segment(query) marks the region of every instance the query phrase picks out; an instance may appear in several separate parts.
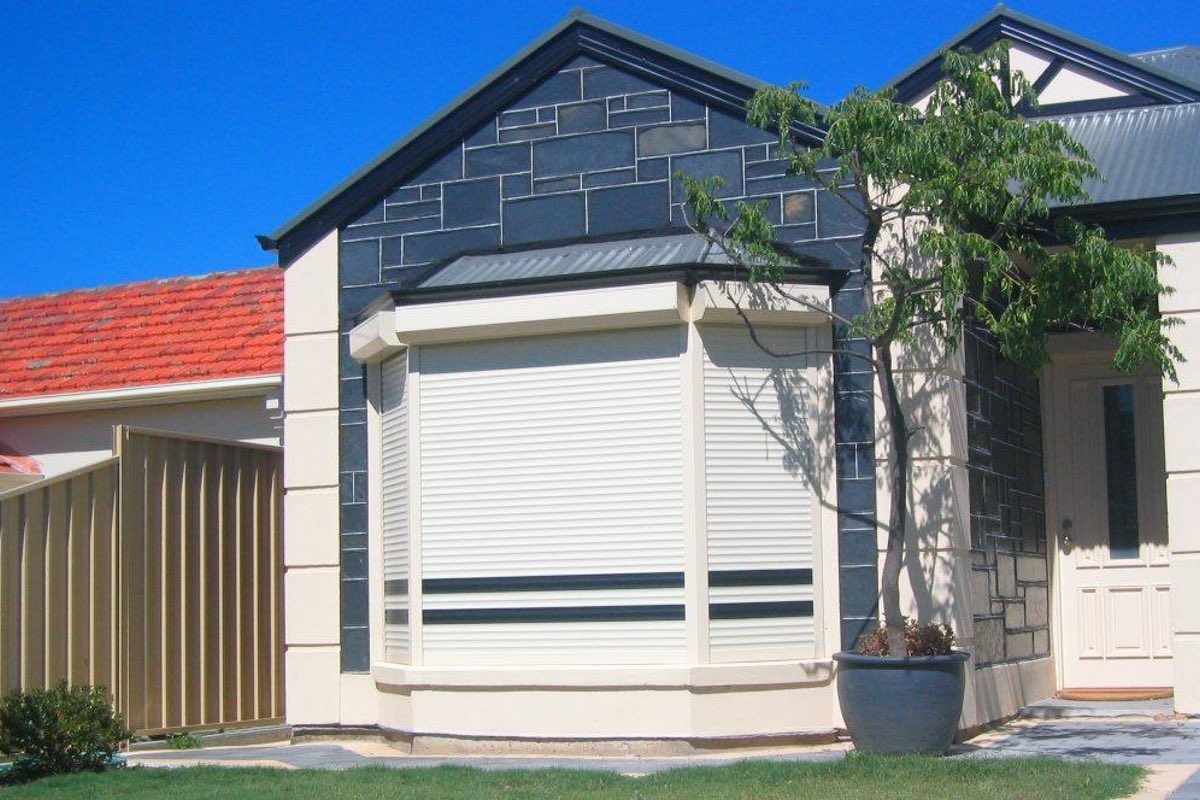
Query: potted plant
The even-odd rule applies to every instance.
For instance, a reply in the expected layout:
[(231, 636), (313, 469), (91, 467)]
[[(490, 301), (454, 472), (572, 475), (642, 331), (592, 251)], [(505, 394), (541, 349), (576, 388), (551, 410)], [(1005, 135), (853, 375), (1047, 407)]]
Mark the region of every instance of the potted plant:
[[(1021, 110), (1037, 105), (1030, 82), (1010, 67), (1006, 42), (980, 53), (944, 52), (941, 77), (922, 109), (896, 102), (891, 92), (860, 89), (826, 110), (801, 95), (803, 84), (760, 89), (747, 104), (747, 122), (779, 134), (772, 154), (785, 162), (788, 174), (805, 176), (817, 190), (844, 202), (843, 215), (858, 219), (862, 245), (853, 240), (859, 272), (849, 285), (862, 288), (831, 307), (807, 301), (786, 285), (787, 268), (796, 262), (793, 251), (780, 241), (766, 204), (721, 202), (719, 179), (676, 175), (686, 189), (689, 224), (726, 253), (741, 279), (778, 298), (826, 315), (835, 333), (833, 348), (811, 354), (870, 365), (882, 414), (877, 437), (877, 459), (888, 493), (886, 548), (880, 575), (881, 628), (855, 653), (839, 653), (839, 700), (852, 738), (862, 749), (885, 753), (945, 751), (961, 714), (967, 653), (954, 650), (951, 630), (904, 619), (900, 591), (902, 565), (915, 562), (919, 531), (910, 531), (910, 443), (920, 430), (910, 417), (920, 403), (899, 393), (894, 362), (906, 352), (947, 357), (955, 351), (968, 324), (993, 340), (1003, 356), (1036, 372), (1047, 362), (1047, 333), (1054, 330), (1087, 330), (1110, 335), (1118, 342), (1114, 365), (1127, 371), (1149, 362), (1172, 378), (1179, 353), (1165, 334), (1172, 321), (1157, 314), (1157, 296), (1167, 290), (1157, 276), (1167, 258), (1152, 250), (1115, 246), (1100, 229), (1051, 212), (1051, 205), (1067, 206), (1085, 201), (1084, 181), (1101, 177), (1086, 151), (1056, 122), (1024, 119)], [(759, 344), (748, 314), (740, 315)]]
[(893, 656), (885, 627), (861, 638), (856, 652), (836, 653), (833, 659), (839, 663), (838, 687), (839, 705), (856, 750), (878, 754), (945, 753), (953, 742), (961, 715), (965, 685), (965, 663), (969, 657), (969, 652), (954, 649), (954, 633), (947, 624), (932, 623), (922, 626), (907, 618), (904, 625), (906, 651)]

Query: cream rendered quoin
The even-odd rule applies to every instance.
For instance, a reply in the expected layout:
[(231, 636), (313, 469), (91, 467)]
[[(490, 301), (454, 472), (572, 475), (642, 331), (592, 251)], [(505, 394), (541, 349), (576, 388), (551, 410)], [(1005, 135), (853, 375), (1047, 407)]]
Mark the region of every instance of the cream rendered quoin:
[(1168, 541), (1170, 563), (1171, 639), (1170, 647), (1174, 671), (1175, 710), (1180, 713), (1200, 714), (1200, 639), (1200, 592), (1195, 590), (1200, 583), (1200, 527), (1195, 523), (1200, 517), (1200, 449), (1196, 445), (1200, 421), (1200, 231), (1160, 238), (1156, 247), (1174, 260), (1174, 265), (1164, 281), (1175, 288), (1175, 292), (1159, 299), (1162, 313), (1178, 318), (1182, 324), (1172, 329), (1171, 336), (1189, 360), (1178, 368), (1179, 383), (1164, 382), (1163, 419)]
[(335, 230), (317, 242), (287, 268), (284, 280), (285, 303), (284, 476), (285, 545), (284, 553), (286, 701), (289, 720), (306, 724), (374, 724), (377, 720), (373, 687), (368, 676), (340, 674), (339, 650), (338, 451), (338, 377), (337, 234)]
[[(831, 683), (837, 624), (832, 459), (830, 370), (827, 355), (775, 360), (753, 345), (722, 288), (664, 283), (378, 310), (350, 334), (351, 354), (368, 364), (371, 428), (371, 539), (382, 603), (372, 609), (372, 669), (380, 725), (423, 738), (662, 739), (826, 735), (838, 724)], [(793, 350), (828, 348), (825, 317), (797, 304), (751, 311), (768, 343)], [(828, 302), (824, 288), (804, 287), (812, 303)], [(747, 513), (756, 519), (753, 535), (743, 525)]]

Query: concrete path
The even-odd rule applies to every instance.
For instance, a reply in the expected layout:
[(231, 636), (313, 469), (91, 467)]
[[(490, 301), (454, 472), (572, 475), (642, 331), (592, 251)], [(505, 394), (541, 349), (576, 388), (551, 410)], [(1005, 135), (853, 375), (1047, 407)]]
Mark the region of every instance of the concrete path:
[(1070, 718), (1048, 721), (1025, 720), (1014, 722), (975, 738), (959, 749), (962, 757), (996, 757), (1047, 756), (1147, 766), (1152, 772), (1152, 779), (1139, 798), (1170, 798), (1174, 800), (1200, 800), (1200, 720), (1137, 718), (1084, 719)]
[(848, 743), (819, 747), (760, 749), (750, 754), (685, 756), (654, 758), (620, 757), (552, 757), (474, 756), (439, 757), (406, 755), (384, 743), (365, 741), (331, 741), (202, 749), (189, 751), (148, 751), (129, 754), (129, 764), (156, 767), (171, 767), (205, 765), (238, 766), (270, 766), (293, 769), (303, 768), (342, 769), (361, 766), (379, 766), (397, 768), (460, 766), (487, 770), (548, 769), (598, 770), (630, 775), (641, 775), (690, 766), (721, 766), (748, 760), (763, 760), (809, 762), (825, 761), (841, 758), (849, 749)]
[[(955, 758), (995, 758), (1029, 756), (1048, 756), (1141, 765), (1152, 769), (1152, 777), (1138, 798), (1181, 800), (1200, 800), (1200, 720), (1182, 720), (1161, 716), (1157, 720), (1150, 717), (1090, 719), (1020, 720), (998, 728), (954, 749)], [(212, 765), (339, 769), (369, 765), (403, 768), (455, 765), (491, 770), (556, 768), (610, 771), (628, 775), (641, 775), (677, 768), (702, 765), (717, 766), (749, 759), (788, 761), (820, 761), (840, 758), (850, 749), (848, 744), (803, 748), (781, 748), (734, 755), (727, 754), (664, 758), (606, 757), (594, 758), (535, 758), (506, 756), (448, 757), (410, 756), (380, 742), (334, 740), (294, 744), (279, 743), (236, 747), (211, 747), (190, 751), (148, 751), (129, 754), (129, 764), (162, 767)]]

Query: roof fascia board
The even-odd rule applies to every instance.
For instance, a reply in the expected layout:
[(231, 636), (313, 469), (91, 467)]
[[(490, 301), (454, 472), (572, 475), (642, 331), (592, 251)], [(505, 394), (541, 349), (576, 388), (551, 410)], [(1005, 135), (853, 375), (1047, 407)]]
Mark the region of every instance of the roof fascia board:
[(278, 374), (251, 377), (186, 383), (130, 387), (84, 392), (32, 396), (0, 400), (0, 417), (30, 416), (40, 414), (86, 411), (114, 407), (224, 399), (268, 394), (282, 384), (282, 376)]
[[(743, 113), (746, 101), (766, 83), (587, 14), (576, 11), (442, 109), (438, 113), (333, 188), (270, 235), (257, 237), (264, 250), (278, 250), (280, 265), (287, 266), (318, 237), (339, 226), (377, 196), (420, 169), (453, 142), (458, 141), (575, 55), (585, 54), (664, 85), (692, 94), (735, 113)], [(823, 135), (818, 126), (796, 125), (793, 130), (800, 139), (817, 144)]]
[(1189, 102), (1200, 100), (1200, 85), (1097, 43), (1000, 6), (913, 67), (885, 85), (896, 89), (898, 101), (909, 102), (935, 82), (941, 71), (941, 53), (964, 46), (979, 51), (1000, 39), (1007, 39), (1039, 48), (1054, 56), (1076, 63), (1107, 77), (1120, 81), (1161, 102)]

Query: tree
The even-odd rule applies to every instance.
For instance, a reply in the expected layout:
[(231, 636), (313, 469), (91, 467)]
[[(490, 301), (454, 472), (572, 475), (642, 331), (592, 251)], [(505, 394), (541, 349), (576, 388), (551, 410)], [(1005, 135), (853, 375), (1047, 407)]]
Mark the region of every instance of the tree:
[[(1166, 335), (1174, 321), (1158, 315), (1157, 296), (1170, 291), (1158, 278), (1167, 258), (1151, 249), (1121, 246), (1108, 241), (1102, 229), (1051, 211), (1086, 200), (1085, 180), (1102, 178), (1087, 152), (1057, 123), (1024, 118), (1023, 110), (1036, 106), (1036, 95), (1022, 73), (1010, 69), (1006, 42), (979, 53), (945, 52), (942, 76), (923, 109), (898, 103), (890, 90), (873, 92), (860, 88), (827, 110), (802, 96), (803, 84), (759, 89), (747, 106), (747, 121), (779, 135), (779, 155), (792, 175), (802, 175), (861, 214), (863, 235), (859, 263), (864, 277), (864, 313), (846, 320), (824, 307), (810, 306), (869, 344), (869, 351), (843, 349), (841, 354), (869, 362), (876, 376), (889, 446), (884, 476), (890, 491), (887, 547), (881, 574), (881, 600), (890, 654), (906, 653), (899, 591), (906, 539), (910, 440), (913, 433), (897, 390), (894, 363), (898, 347), (934, 346), (952, 354), (967, 323), (987, 329), (1004, 356), (1037, 372), (1048, 362), (1047, 335), (1055, 330), (1087, 330), (1116, 337), (1115, 368), (1129, 371), (1150, 362), (1172, 380), (1181, 354)], [(806, 304), (784, 284), (791, 251), (780, 243), (763, 205), (740, 202), (732, 209), (713, 197), (721, 181), (679, 175), (686, 188), (691, 226), (723, 249), (748, 280), (783, 298)], [(804, 146), (795, 134), (801, 125), (821, 127), (825, 136), (819, 146)]]

